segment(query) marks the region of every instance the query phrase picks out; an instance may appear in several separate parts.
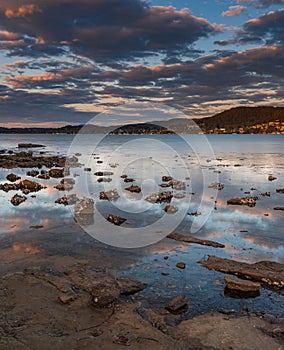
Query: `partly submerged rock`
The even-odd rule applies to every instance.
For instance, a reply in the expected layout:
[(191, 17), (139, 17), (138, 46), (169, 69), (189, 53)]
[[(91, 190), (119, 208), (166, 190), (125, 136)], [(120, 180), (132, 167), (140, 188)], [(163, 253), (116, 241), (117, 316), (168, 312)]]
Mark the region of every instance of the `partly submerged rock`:
[(228, 200), (227, 199), (227, 204), (230, 205), (246, 205), (250, 207), (254, 207), (256, 204), (257, 199), (258, 201), (258, 197), (241, 197), (239, 198), (232, 198)]
[(28, 180), (24, 180), (20, 182), (20, 184), (23, 192), (24, 192), (23, 190), (28, 190), (30, 192), (35, 192), (39, 191), (43, 188), (39, 183), (32, 181)]
[(163, 192), (159, 192), (152, 194), (145, 199), (147, 201), (153, 203), (161, 203), (165, 202), (169, 203), (171, 200), (173, 196), (172, 192), (170, 191), (165, 191)]
[(172, 180), (173, 180), (172, 176), (162, 176), (162, 181), (164, 182), (168, 182)]
[(268, 177), (268, 181), (273, 181), (277, 179), (278, 178), (272, 175), (269, 175)]
[(7, 175), (6, 178), (8, 181), (12, 182), (16, 182), (16, 181), (21, 179), (21, 177), (20, 177), (15, 174), (11, 173)]
[(129, 187), (128, 187), (124, 189), (131, 192), (140, 193), (141, 191), (141, 187), (137, 185), (132, 185)]
[(195, 237), (181, 234), (176, 232), (177, 233), (172, 233), (167, 236), (167, 238), (182, 242), (190, 243), (203, 245), (210, 246), (217, 248), (225, 248), (225, 245), (224, 245), (220, 243), (208, 240), (200, 239), (199, 239)]
[(26, 201), (27, 199), (27, 197), (25, 196), (23, 196), (16, 194), (11, 198), (11, 203), (15, 206), (17, 206)]
[(118, 216), (114, 216), (110, 214), (106, 217), (107, 220), (115, 225), (119, 226), (125, 222), (126, 220), (127, 219)]
[(279, 193), (284, 193), (284, 188), (283, 188), (276, 189), (276, 192)]
[(50, 177), (55, 178), (63, 178), (64, 176), (64, 169), (54, 168), (56, 169), (50, 169), (48, 173)]
[(224, 281), (225, 279), (226, 287), (227, 289), (242, 292), (259, 292), (261, 286), (260, 283), (250, 281), (231, 276), (225, 276)]
[(37, 148), (46, 147), (46, 146), (41, 144), (25, 143), (20, 143), (19, 145), (18, 143), (18, 148)]
[(178, 208), (176, 206), (172, 205), (166, 205), (166, 207), (164, 209), (165, 212), (169, 214), (175, 214), (178, 210)]
[(115, 189), (113, 190), (112, 190), (104, 192), (105, 191), (100, 192), (100, 199), (103, 200), (115, 201), (116, 200), (120, 197), (117, 190)]
[(218, 190), (222, 190), (224, 188), (224, 184), (216, 182), (211, 184), (207, 187), (212, 188)]
[(211, 270), (221, 271), (221, 272), (233, 274), (243, 278), (261, 282), (268, 285), (273, 286), (284, 288), (284, 265), (276, 262), (268, 261), (262, 261), (252, 264), (237, 261), (224, 258), (217, 257), (213, 255), (209, 255), (207, 260), (198, 261), (200, 264), (206, 267)]
[(186, 264), (182, 262), (178, 262), (176, 265), (176, 267), (177, 267), (181, 269), (185, 269), (186, 265)]
[(97, 176), (101, 177), (102, 176), (112, 176), (113, 174), (113, 172), (107, 171), (97, 171), (99, 172), (95, 172), (94, 175)]
[(275, 207), (272, 209), (279, 211), (284, 211), (284, 207)]
[(188, 308), (188, 301), (187, 297), (183, 295), (179, 295), (171, 300), (165, 305), (165, 309), (172, 313), (177, 314), (179, 314), (187, 310)]
[(112, 179), (110, 178), (101, 177), (97, 179), (97, 182), (101, 183), (102, 182), (108, 183), (112, 181)]
[(39, 171), (35, 170), (31, 170), (26, 173), (27, 176), (36, 177), (38, 174), (39, 176)]

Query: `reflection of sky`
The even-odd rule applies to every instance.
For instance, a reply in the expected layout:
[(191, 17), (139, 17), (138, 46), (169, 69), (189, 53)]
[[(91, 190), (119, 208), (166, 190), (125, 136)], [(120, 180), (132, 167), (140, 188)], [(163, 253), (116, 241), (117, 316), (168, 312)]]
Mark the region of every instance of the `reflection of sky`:
[[(186, 180), (188, 192), (196, 193), (184, 199), (174, 200), (173, 204), (186, 212), (200, 211), (201, 215), (197, 217), (186, 215), (178, 229), (189, 234), (193, 223), (202, 225), (205, 215), (209, 215), (197, 236), (216, 238), (228, 245), (227, 252), (234, 255), (241, 254), (243, 247), (253, 247), (254, 256), (264, 256), (269, 251), (274, 253), (274, 259), (282, 258), (283, 250), (283, 212), (277, 212), (272, 209), (276, 206), (283, 206), (284, 195), (275, 193), (276, 188), (284, 187), (283, 164), (283, 138), (272, 135), (247, 137), (250, 135), (208, 135), (213, 150), (217, 151), (216, 157), (208, 155), (208, 148), (205, 144), (198, 145), (198, 135), (188, 135), (183, 137), (163, 135), (142, 137), (126, 136), (111, 136), (97, 147), (95, 141), (97, 135), (84, 136), (81, 149), (76, 150), (84, 155), (79, 160), (92, 168), (92, 172), (88, 173), (77, 169), (80, 177), (76, 179), (77, 183), (87, 181), (87, 189), (95, 200), (97, 209), (104, 215), (108, 213), (116, 214), (123, 213), (123, 218), (129, 216), (128, 224), (146, 226), (164, 215), (165, 204), (150, 204), (143, 199), (150, 193), (160, 190), (161, 176), (172, 175), (179, 180), (185, 181), (186, 176), (190, 176), (190, 180)], [(5, 232), (27, 228), (31, 225), (45, 225), (49, 222), (59, 222), (72, 216), (71, 211), (63, 206), (53, 204), (57, 198), (65, 194), (52, 188), (61, 180), (54, 179), (49, 181), (42, 180), (37, 181), (48, 188), (34, 194), (37, 198), (31, 198), (32, 193), (26, 197), (29, 199), (18, 207), (13, 207), (9, 200), (16, 192), (0, 192), (1, 232)], [(72, 139), (72, 135), (29, 135), (29, 142), (46, 144), (49, 151), (67, 150)], [(249, 191), (251, 195), (260, 196), (255, 208), (226, 205), (227, 198), (245, 196), (244, 191)], [(123, 190), (132, 183), (124, 183), (119, 176), (124, 173), (135, 179), (134, 184), (140, 185), (144, 192), (140, 195), (130, 193)], [(115, 203), (98, 200), (99, 192), (115, 188), (120, 192), (121, 198)], [(1, 147), (13, 148), (20, 142), (27, 141), (24, 135), (5, 135), (1, 141)], [(94, 171), (113, 171), (112, 182), (98, 184)], [(219, 180), (226, 187), (217, 193), (216, 211), (214, 209), (215, 191), (207, 188), (211, 183)], [(10, 171), (3, 169), (0, 173), (0, 183), (6, 182), (5, 177)], [(97, 153), (104, 163), (98, 165), (91, 153)], [(14, 169), (13, 171), (25, 178), (25, 169)], [(271, 182), (267, 181), (268, 174), (274, 174), (278, 180)], [(271, 191), (271, 197), (261, 197), (260, 192)], [(111, 168), (108, 164), (116, 164), (117, 168)], [(171, 215), (173, 221), (179, 215)], [(257, 155), (265, 150), (266, 154)], [(92, 139), (96, 145), (92, 148)], [(239, 231), (248, 230), (245, 234)], [(194, 149), (200, 151), (196, 155)], [(257, 190), (251, 191), (252, 186)], [(263, 138), (267, 142), (260, 142)], [(235, 167), (236, 163), (242, 166)], [(263, 214), (268, 213), (268, 218)]]

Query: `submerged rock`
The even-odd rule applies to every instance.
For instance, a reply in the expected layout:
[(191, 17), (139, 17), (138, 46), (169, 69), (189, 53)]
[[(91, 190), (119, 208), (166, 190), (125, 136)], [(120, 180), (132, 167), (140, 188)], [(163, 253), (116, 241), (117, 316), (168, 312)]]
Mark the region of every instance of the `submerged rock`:
[(244, 197), (242, 198), (232, 198), (228, 200), (227, 199), (227, 204), (230, 205), (246, 205), (250, 207), (254, 207), (256, 204), (256, 200), (258, 200), (258, 197)]
[(169, 183), (171, 187), (175, 190), (183, 191), (186, 190), (186, 184), (185, 182), (173, 179)]
[(165, 309), (172, 313), (177, 314), (179, 314), (187, 310), (188, 308), (188, 301), (187, 297), (183, 295), (179, 295), (171, 300), (165, 305)]
[(74, 208), (74, 212), (75, 220), (80, 224), (84, 226), (85, 225), (92, 225), (94, 222), (94, 200), (91, 198), (82, 198), (84, 199), (77, 200), (77, 201)]
[(20, 177), (15, 174), (11, 173), (7, 175), (6, 178), (8, 181), (12, 182), (16, 182), (16, 181), (21, 179), (21, 177)]
[(27, 200), (27, 197), (16, 194), (11, 198), (11, 202), (14, 206), (18, 206), (19, 205)]
[(169, 214), (173, 214), (177, 212), (178, 210), (179, 209), (175, 206), (173, 205), (167, 205), (164, 209), (165, 212)]
[(224, 184), (215, 182), (216, 183), (213, 183), (207, 187), (219, 190), (222, 190), (224, 188)]

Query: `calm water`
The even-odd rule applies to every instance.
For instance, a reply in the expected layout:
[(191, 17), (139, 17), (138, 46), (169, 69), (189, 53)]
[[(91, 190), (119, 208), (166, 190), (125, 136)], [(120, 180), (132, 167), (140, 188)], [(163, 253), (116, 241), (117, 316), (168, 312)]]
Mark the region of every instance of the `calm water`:
[[(259, 311), (266, 310), (276, 315), (284, 317), (283, 296), (263, 289), (259, 298), (246, 300), (236, 300), (223, 297), (223, 274), (204, 269), (196, 263), (210, 254), (251, 262), (262, 260), (272, 260), (284, 263), (284, 211), (274, 211), (274, 207), (283, 205), (284, 194), (276, 193), (276, 188), (284, 188), (284, 137), (280, 135), (209, 135), (206, 139), (202, 135), (116, 136), (103, 137), (91, 135), (82, 135), (74, 141), (74, 135), (0, 135), (0, 149), (17, 150), (17, 143), (28, 142), (39, 143), (47, 146), (45, 150), (47, 154), (73, 154), (80, 153), (79, 160), (85, 165), (81, 168), (71, 169), (71, 176), (77, 175), (75, 189), (81, 196), (92, 197), (95, 202), (95, 223), (101, 222), (107, 214), (118, 215), (128, 220), (118, 229), (128, 228), (137, 229), (142, 227), (151, 232), (153, 237), (157, 231), (166, 232), (169, 228), (180, 232), (193, 234), (199, 237), (218, 241), (226, 245), (226, 249), (217, 249), (200, 246), (188, 246), (178, 243), (174, 248), (165, 244), (163, 250), (157, 250), (155, 245), (149, 247), (149, 255), (135, 264), (127, 272), (139, 279), (147, 280), (149, 287), (139, 295), (154, 304), (162, 303), (178, 292), (188, 295), (192, 303), (189, 316), (210, 310), (227, 309)], [(60, 181), (54, 180), (36, 180), (47, 187), (32, 198), (29, 194), (27, 201), (18, 207), (13, 207), (9, 200), (15, 192), (0, 192), (0, 233), (21, 232), (28, 229), (32, 225), (43, 225), (46, 229), (73, 220), (72, 209), (53, 202), (64, 194), (53, 187)], [(145, 199), (149, 194), (162, 190), (159, 186), (162, 175), (170, 175), (186, 184), (185, 191), (175, 190), (175, 194), (184, 194), (185, 198), (175, 198), (172, 203), (179, 209), (178, 214), (168, 215), (164, 211), (165, 204), (149, 204)], [(257, 196), (259, 199), (254, 207), (226, 205), (229, 197)], [(99, 201), (99, 191), (115, 189), (119, 190), (120, 198), (115, 202)], [(124, 183), (119, 175), (126, 174), (135, 180), (133, 184), (141, 186), (143, 194), (133, 194), (124, 190), (132, 183)], [(97, 177), (92, 174), (97, 171), (109, 171), (114, 172), (109, 183), (97, 183)], [(175, 269), (175, 263), (183, 260), (189, 267), (184, 270)], [(208, 187), (215, 182), (221, 182), (225, 187), (220, 191)], [(2, 184), (10, 170), (1, 169), (0, 180)], [(13, 169), (14, 172), (25, 178), (26, 169)], [(270, 182), (267, 177), (272, 174), (278, 179)], [(269, 198), (260, 194), (268, 191), (272, 194)], [(83, 167), (90, 167), (92, 172), (84, 172)], [(200, 212), (199, 216), (188, 215), (193, 212)], [(158, 231), (154, 223), (159, 221)], [(164, 256), (169, 256), (169, 260), (164, 260)]]

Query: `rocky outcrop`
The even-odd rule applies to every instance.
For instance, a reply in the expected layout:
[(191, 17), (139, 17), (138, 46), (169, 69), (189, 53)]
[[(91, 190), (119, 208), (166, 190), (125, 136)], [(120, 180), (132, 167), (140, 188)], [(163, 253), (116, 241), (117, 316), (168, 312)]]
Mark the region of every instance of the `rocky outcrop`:
[(284, 265), (276, 262), (268, 261), (262, 261), (252, 264), (241, 262), (223, 258), (217, 257), (213, 255), (209, 255), (207, 260), (198, 261), (201, 265), (206, 267), (211, 270), (220, 271), (226, 273), (234, 274), (245, 279), (249, 279), (261, 282), (265, 287), (265, 284), (282, 288), (284, 288)]

